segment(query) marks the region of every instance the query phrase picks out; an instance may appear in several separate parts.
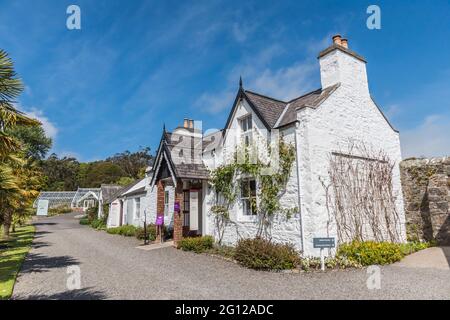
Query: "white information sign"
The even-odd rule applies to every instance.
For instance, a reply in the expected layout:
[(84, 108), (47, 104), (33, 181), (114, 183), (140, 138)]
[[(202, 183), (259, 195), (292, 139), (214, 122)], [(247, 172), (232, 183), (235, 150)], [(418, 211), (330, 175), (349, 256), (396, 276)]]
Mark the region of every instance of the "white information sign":
[(48, 212), (49, 200), (39, 200), (37, 206), (37, 216), (47, 216), (48, 214)]

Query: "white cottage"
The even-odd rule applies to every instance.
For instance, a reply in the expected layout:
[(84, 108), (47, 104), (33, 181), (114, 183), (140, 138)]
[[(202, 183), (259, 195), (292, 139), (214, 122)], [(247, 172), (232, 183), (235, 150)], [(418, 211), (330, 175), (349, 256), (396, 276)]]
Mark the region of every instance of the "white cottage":
[(136, 181), (127, 186), (122, 188), (109, 198), (109, 212), (107, 222), (107, 226), (108, 228), (126, 225), (143, 226), (145, 220), (148, 224), (155, 223), (156, 217), (156, 192), (148, 191), (147, 186), (149, 185), (150, 177), (153, 173), (151, 170), (145, 178)]
[[(346, 239), (339, 239), (337, 220), (332, 217), (330, 202), (336, 201), (341, 185), (326, 189), (331, 183), (332, 162), (355, 161), (360, 168), (372, 163), (393, 163), (391, 175), (387, 178), (393, 209), (384, 211), (387, 224), (395, 222), (394, 231), (398, 236), (396, 241), (406, 241), (405, 222), (399, 168), (401, 158), (399, 132), (394, 129), (370, 95), (366, 69), (366, 59), (349, 49), (347, 40), (335, 35), (332, 45), (319, 54), (320, 74), (322, 87), (290, 101), (283, 101), (244, 89), (241, 82), (227, 121), (223, 130), (210, 135), (203, 135), (201, 129), (195, 127), (193, 120), (185, 120), (184, 125), (169, 133), (164, 128), (155, 163), (155, 172), (150, 182), (150, 189), (157, 193), (157, 214), (167, 216), (173, 223), (175, 242), (188, 235), (212, 235), (218, 237), (214, 216), (211, 211), (215, 195), (208, 181), (210, 171), (233, 160), (236, 148), (261, 142), (270, 143), (278, 136), (295, 147), (296, 158), (284, 193), (280, 195), (280, 204), (287, 209), (298, 208), (290, 218), (280, 214), (273, 217), (269, 235), (273, 241), (292, 244), (307, 256), (317, 256), (320, 250), (313, 248), (313, 237), (333, 237), (341, 241), (349, 240), (360, 231), (365, 237), (378, 239), (372, 231), (374, 222), (362, 219), (360, 230), (349, 228)], [(225, 228), (222, 239), (225, 244), (235, 244), (240, 238), (255, 237), (258, 227), (258, 215), (250, 209), (248, 195), (240, 193), (230, 210), (229, 222)], [(252, 194), (257, 195), (258, 183), (249, 177), (238, 177), (236, 183), (245, 183)], [(383, 235), (392, 230), (381, 221), (377, 227)], [(369, 196), (363, 202), (374, 201)], [(394, 211), (395, 218), (387, 217)]]

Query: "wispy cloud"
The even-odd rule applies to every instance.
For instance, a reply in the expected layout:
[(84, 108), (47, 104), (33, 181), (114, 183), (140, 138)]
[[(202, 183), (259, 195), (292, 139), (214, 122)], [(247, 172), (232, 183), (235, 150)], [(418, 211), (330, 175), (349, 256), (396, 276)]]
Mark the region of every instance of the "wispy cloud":
[(442, 114), (436, 114), (426, 117), (425, 119), (421, 124), (414, 128), (402, 131), (401, 134), (402, 152), (404, 158), (411, 157), (431, 157), (450, 156), (450, 137), (449, 133), (450, 127), (450, 116)]
[(42, 126), (47, 136), (53, 138), (51, 139), (55, 139), (59, 131), (55, 124), (53, 123), (45, 116), (43, 111), (34, 107), (29, 110), (24, 112), (28, 115), (28, 116), (38, 120), (42, 123)]
[(245, 57), (231, 69), (226, 78), (227, 80), (225, 87), (221, 90), (204, 92), (195, 102), (195, 106), (211, 114), (216, 114), (230, 107), (237, 89), (238, 80), (240, 75), (244, 78), (244, 88), (271, 96), (278, 99), (290, 100), (318, 86), (319, 71), (319, 67), (315, 58), (310, 52), (324, 43), (324, 39), (314, 40), (305, 43), (308, 56), (304, 59), (299, 59), (286, 66), (274, 67), (272, 62), (286, 53), (286, 48), (275, 43), (269, 46), (257, 53), (253, 53), (251, 57)]

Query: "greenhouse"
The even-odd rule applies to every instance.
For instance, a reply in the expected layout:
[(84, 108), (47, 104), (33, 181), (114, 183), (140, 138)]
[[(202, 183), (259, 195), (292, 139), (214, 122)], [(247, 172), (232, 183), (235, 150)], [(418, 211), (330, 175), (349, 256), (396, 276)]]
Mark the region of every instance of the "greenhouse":
[(33, 207), (36, 208), (39, 200), (49, 200), (49, 208), (65, 207), (78, 208), (86, 208), (95, 206), (98, 201), (99, 194), (100, 192), (100, 188), (78, 188), (78, 191), (44, 191), (40, 193), (37, 199), (33, 202)]
[(74, 197), (77, 193), (77, 191), (58, 191), (54, 192), (44, 191), (46, 192), (41, 192), (38, 197), (35, 201), (33, 205), (35, 209), (39, 200), (48, 200), (49, 202), (49, 208), (64, 207), (71, 207), (72, 202)]

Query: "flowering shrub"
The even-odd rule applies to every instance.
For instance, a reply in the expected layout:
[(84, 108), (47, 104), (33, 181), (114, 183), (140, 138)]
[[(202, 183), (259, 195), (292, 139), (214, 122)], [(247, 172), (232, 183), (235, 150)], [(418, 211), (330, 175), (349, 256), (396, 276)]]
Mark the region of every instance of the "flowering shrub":
[(300, 262), (299, 256), (295, 250), (291, 245), (273, 243), (273, 242), (260, 238), (256, 238), (254, 239), (244, 239), (239, 241), (236, 247), (234, 258), (242, 265), (248, 268), (260, 270), (283, 270), (295, 268)]

